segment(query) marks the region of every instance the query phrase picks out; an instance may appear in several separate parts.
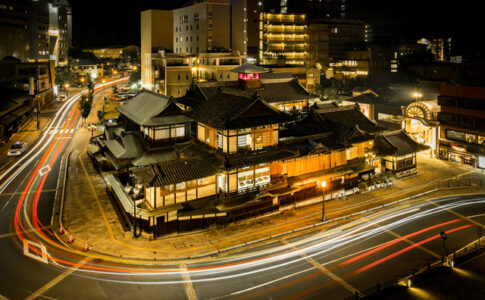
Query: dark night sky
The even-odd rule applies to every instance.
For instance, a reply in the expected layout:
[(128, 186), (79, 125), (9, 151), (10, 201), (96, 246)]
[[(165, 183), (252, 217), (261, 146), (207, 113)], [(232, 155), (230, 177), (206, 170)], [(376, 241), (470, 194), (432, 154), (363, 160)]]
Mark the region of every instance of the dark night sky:
[[(366, 19), (374, 28), (375, 34), (408, 37), (414, 39), (424, 36), (457, 37), (468, 44), (483, 45), (483, 41), (479, 37), (481, 29), (481, 10), (478, 5), (481, 1), (471, 0), (452, 1), (434, 0), (347, 0), (347, 17)], [(181, 6), (187, 0), (142, 0), (125, 2), (117, 0), (69, 0), (72, 6), (73, 14), (73, 38), (81, 47), (93, 45), (139, 44), (140, 38), (140, 11), (148, 9), (173, 9)], [(454, 5), (446, 4), (451, 1)]]

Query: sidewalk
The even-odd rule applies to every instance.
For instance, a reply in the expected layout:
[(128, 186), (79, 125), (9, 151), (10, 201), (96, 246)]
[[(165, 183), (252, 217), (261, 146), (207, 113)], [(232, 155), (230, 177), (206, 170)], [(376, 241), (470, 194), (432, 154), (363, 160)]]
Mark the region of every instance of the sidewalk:
[[(69, 163), (63, 222), (64, 227), (75, 239), (73, 247), (81, 249), (87, 239), (91, 251), (111, 256), (145, 260), (170, 260), (183, 259), (222, 252), (226, 249), (275, 235), (318, 223), (321, 219), (321, 203), (318, 198), (313, 199), (316, 204), (283, 211), (275, 215), (244, 220), (224, 226), (216, 225), (197, 231), (169, 234), (152, 241), (145, 237), (133, 238), (133, 232), (124, 232), (117, 214), (106, 191), (104, 181), (94, 168), (90, 159), (85, 152), (90, 132), (84, 127), (79, 132)], [(479, 180), (485, 178), (480, 171), (419, 155), (417, 176), (395, 181), (394, 186), (350, 196), (345, 200), (336, 200), (326, 201), (326, 220), (344, 216), (429, 191), (437, 187), (438, 181), (458, 176), (473, 177)], [(475, 187), (471, 188), (444, 188), (422, 198), (444, 197), (448, 195), (485, 192), (485, 188)], [(325, 228), (336, 224), (329, 224), (317, 229)], [(62, 237), (67, 241), (68, 233)]]
[(52, 118), (48, 117), (39, 115), (39, 130), (37, 130), (37, 122), (36, 115), (34, 114), (23, 126), (20, 130), (12, 135), (9, 140), (5, 145), (0, 146), (0, 174), (9, 167), (11, 163), (18, 159), (18, 157), (8, 157), (7, 153), (13, 143), (18, 142), (16, 141), (27, 143), (28, 146), (27, 151), (30, 149), (37, 139), (42, 133), (45, 128)]

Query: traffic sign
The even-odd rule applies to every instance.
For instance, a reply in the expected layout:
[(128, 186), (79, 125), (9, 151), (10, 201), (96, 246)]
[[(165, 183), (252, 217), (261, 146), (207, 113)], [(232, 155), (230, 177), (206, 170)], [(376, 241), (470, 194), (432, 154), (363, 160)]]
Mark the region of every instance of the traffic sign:
[(445, 240), (447, 239), (447, 234), (445, 232), (441, 232), (440, 234), (442, 239)]

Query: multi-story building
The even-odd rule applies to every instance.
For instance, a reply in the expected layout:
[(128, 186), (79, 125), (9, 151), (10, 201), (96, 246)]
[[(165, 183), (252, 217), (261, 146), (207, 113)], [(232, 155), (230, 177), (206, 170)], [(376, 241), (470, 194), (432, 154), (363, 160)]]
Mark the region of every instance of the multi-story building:
[(45, 61), (54, 60), (56, 65), (67, 65), (69, 41), (72, 28), (70, 27), (71, 11), (69, 3), (65, 0), (40, 0), (31, 2), (29, 15), (30, 23), (29, 27), (30, 31), (30, 48), (29, 61)]
[(50, 0), (49, 7), (49, 55), (50, 53), (49, 59), (55, 61), (57, 65), (66, 65), (68, 62), (68, 49), (72, 44), (72, 17), (71, 8), (67, 0)]
[(237, 53), (227, 53), (219, 52), (217, 53), (200, 53), (197, 58), (194, 70), (194, 76), (200, 81), (237, 81), (237, 73), (231, 71), (236, 67), (242, 65), (245, 57)]
[(311, 65), (317, 65), (321, 67), (327, 78), (348, 79), (358, 77), (367, 77), (369, 72), (371, 57), (370, 51), (365, 46), (365, 25), (362, 21), (350, 19), (334, 19), (323, 19), (309, 25), (310, 45), (310, 51), (309, 60)]
[(462, 164), (480, 168), (485, 168), (485, 119), (484, 115), (485, 109), (485, 88), (478, 87), (443, 85), (438, 100), (441, 110), (438, 115), (438, 120), (440, 124), (439, 149), (439, 158)]
[(195, 57), (183, 54), (167, 53), (163, 51), (159, 51), (158, 55), (152, 55), (152, 60), (151, 64), (153, 77), (149, 81), (148, 85), (152, 87), (152, 91), (163, 94), (168, 96), (179, 97), (183, 96), (193, 82), (193, 70)]
[(30, 46), (29, 61), (36, 62), (45, 62), (49, 61), (50, 57), (50, 45), (49, 22), (49, 5), (48, 0), (41, 0), (39, 1), (31, 1), (29, 9), (29, 19), (30, 41)]
[(173, 46), (175, 53), (186, 53), (196, 55), (199, 53), (214, 52), (225, 50), (239, 51), (242, 56), (247, 54), (247, 0), (206, 0), (202, 1), (196, 0), (193, 4), (177, 9), (173, 10), (174, 17), (173, 30), (174, 37)]
[(104, 76), (104, 69), (103, 65), (98, 62), (88, 59), (80, 59), (75, 61), (70, 64), (70, 69), (74, 74), (76, 78), (78, 84), (84, 85), (83, 84), (87, 83), (88, 75), (92, 81), (97, 82), (95, 81), (101, 82)]
[(309, 57), (309, 38), (307, 22), (307, 18), (305, 14), (262, 13), (260, 14), (259, 53), (259, 64), (264, 65), (288, 65), (305, 66)]
[(331, 60), (333, 61), (329, 63), (329, 67), (326, 71), (327, 78), (344, 79), (351, 79), (361, 77), (365, 78), (369, 75), (371, 56), (371, 52), (368, 50), (357, 50), (355, 51), (348, 51), (344, 53), (342, 57), (336, 57)]
[(151, 89), (150, 85), (153, 77), (151, 62), (153, 53), (156, 56), (159, 50), (168, 50), (173, 51), (173, 20), (173, 12), (166, 10), (147, 10), (141, 12), (141, 80), (144, 87)]
[(0, 62), (0, 82), (10, 82), (12, 86), (32, 96), (32, 103), (33, 107), (38, 108), (42, 107), (50, 99), (54, 97), (53, 91), (53, 87), (55, 84), (55, 74), (53, 62), (39, 62), (35, 63), (27, 62)]
[(72, 21), (71, 8), (66, 0), (49, 0), (27, 1), (5, 1), (0, 3), (0, 17), (2, 21), (0, 25), (0, 40), (2, 40), (2, 45), (0, 45), (0, 58), (7, 56), (13, 56), (18, 58), (23, 61), (38, 62), (47, 62), (50, 60), (54, 60), (56, 64), (66, 64), (67, 60), (69, 43), (71, 43), (72, 37), (71, 25)]
[(87, 49), (83, 49), (83, 52), (87, 52), (91, 53), (99, 59), (120, 59), (125, 58), (129, 60), (138, 58), (140, 54), (140, 47), (133, 45), (129, 46), (115, 46), (99, 48)]
[(25, 0), (20, 0), (16, 1), (0, 1), (0, 42), (0, 59), (7, 56), (12, 56), (25, 61), (29, 56), (30, 43), (29, 26), (29, 6), (31, 1)]
[(288, 13), (305, 13), (310, 19), (333, 18), (346, 17), (346, 0), (324, 0), (320, 1), (310, 0), (263, 0), (265, 1), (260, 1), (265, 12)]

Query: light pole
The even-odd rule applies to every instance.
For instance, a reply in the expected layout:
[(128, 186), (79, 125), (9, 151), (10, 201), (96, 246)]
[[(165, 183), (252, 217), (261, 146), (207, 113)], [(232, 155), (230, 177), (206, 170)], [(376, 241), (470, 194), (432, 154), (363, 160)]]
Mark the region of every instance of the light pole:
[(36, 114), (37, 129), (38, 131), (39, 129), (39, 111), (36, 107), (34, 110), (34, 111)]
[(66, 93), (66, 98), (68, 98), (68, 89), (70, 85), (67, 83), (64, 85)]
[(326, 221), (325, 220), (325, 195), (326, 181), (322, 180), (321, 182), (322, 192), (322, 222)]

